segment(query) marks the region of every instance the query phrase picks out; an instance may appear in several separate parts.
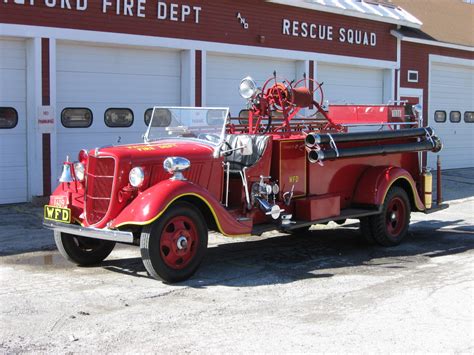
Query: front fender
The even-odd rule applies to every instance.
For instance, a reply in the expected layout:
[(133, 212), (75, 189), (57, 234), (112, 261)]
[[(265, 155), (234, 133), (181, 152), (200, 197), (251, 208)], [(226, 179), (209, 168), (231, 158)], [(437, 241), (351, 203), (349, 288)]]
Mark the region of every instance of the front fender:
[(127, 225), (147, 225), (152, 223), (156, 220), (170, 207), (172, 203), (187, 196), (191, 196), (199, 199), (206, 204), (213, 216), (220, 232), (225, 235), (230, 236), (240, 236), (249, 235), (252, 228), (252, 224), (245, 224), (238, 221), (206, 190), (200, 186), (189, 181), (173, 180), (164, 180), (146, 190), (134, 199), (130, 204), (126, 206), (118, 216), (112, 221), (111, 228), (118, 228)]
[(408, 188), (407, 192), (412, 199), (412, 201), (418, 211), (424, 211), (425, 207), (420, 198), (416, 188), (416, 185), (410, 173), (403, 168), (390, 166), (378, 166), (369, 168), (363, 173), (357, 185), (355, 192), (353, 201), (355, 204), (370, 205), (379, 205), (383, 204), (386, 195), (391, 186), (397, 182), (402, 183), (404, 187)]

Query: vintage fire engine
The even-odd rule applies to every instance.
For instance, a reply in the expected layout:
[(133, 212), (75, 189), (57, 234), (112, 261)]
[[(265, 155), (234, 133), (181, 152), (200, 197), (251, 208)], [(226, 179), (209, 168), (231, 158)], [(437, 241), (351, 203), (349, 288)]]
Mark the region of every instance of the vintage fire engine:
[(44, 211), (44, 225), (53, 230), (58, 249), (65, 258), (79, 265), (97, 264), (109, 256), (116, 242), (139, 245), (144, 265), (151, 276), (169, 282), (177, 282), (191, 277), (203, 259), (208, 245), (208, 230), (215, 230), (226, 236), (261, 235), (264, 231), (277, 230), (289, 233), (300, 232), (315, 224), (331, 221), (341, 222), (349, 218), (360, 220), (361, 235), (369, 242), (387, 246), (398, 245), (406, 235), (412, 211), (429, 213), (447, 206), (440, 203), (432, 204), (432, 175), (420, 166), (420, 155), (427, 151), (438, 152), (443, 146), (430, 127), (422, 127), (419, 115), (408, 112), (403, 104), (375, 105), (325, 105), (320, 83), (304, 78), (297, 82), (280, 79), (275, 74), (260, 88), (249, 76), (240, 82), (240, 95), (248, 101), (248, 109), (240, 111), (239, 117), (230, 117), (228, 108), (155, 107), (142, 144), (110, 146), (80, 151), (76, 161), (65, 160), (59, 184)]

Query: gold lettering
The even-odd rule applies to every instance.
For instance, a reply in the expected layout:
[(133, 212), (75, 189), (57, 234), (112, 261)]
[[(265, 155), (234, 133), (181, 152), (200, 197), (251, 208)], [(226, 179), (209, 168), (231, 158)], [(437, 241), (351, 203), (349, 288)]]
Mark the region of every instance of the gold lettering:
[(52, 208), (47, 206), (46, 209), (47, 214), (47, 218), (53, 218), (54, 208)]

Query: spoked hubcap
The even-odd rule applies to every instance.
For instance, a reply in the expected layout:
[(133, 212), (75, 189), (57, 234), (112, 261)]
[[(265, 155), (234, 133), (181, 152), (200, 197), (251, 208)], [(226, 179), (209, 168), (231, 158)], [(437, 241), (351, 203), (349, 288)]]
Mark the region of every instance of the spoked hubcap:
[(188, 265), (196, 254), (198, 243), (198, 236), (196, 227), (191, 219), (185, 216), (176, 216), (167, 223), (163, 231), (160, 241), (160, 251), (162, 258), (166, 265), (174, 269), (182, 269)]
[(405, 225), (406, 221), (406, 207), (403, 200), (398, 197), (394, 197), (388, 205), (386, 215), (386, 226), (388, 234), (394, 237), (398, 237)]

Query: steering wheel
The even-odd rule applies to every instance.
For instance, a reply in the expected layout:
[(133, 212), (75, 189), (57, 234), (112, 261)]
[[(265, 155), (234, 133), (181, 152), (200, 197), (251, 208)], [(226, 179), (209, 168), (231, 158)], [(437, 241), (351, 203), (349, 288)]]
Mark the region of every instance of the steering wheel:
[(197, 137), (198, 139), (205, 140), (209, 141), (213, 143), (219, 143), (220, 138), (219, 136), (215, 134), (205, 133), (200, 133)]

